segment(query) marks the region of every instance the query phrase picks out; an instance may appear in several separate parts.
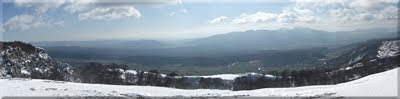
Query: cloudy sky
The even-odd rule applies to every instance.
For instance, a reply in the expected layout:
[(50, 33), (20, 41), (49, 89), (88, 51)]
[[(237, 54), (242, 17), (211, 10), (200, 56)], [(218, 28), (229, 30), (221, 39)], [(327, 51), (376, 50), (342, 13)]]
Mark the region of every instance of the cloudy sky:
[(0, 30), (4, 40), (43, 41), (84, 40), (134, 39), (174, 40), (196, 38), (236, 31), (240, 31), (264, 29), (272, 29), (302, 27), (328, 31), (349, 31), (361, 29), (368, 29), (381, 28), (396, 29), (398, 20), (397, 12), (399, 0), (3, 0), (1, 7), (1, 19), (2, 21)]

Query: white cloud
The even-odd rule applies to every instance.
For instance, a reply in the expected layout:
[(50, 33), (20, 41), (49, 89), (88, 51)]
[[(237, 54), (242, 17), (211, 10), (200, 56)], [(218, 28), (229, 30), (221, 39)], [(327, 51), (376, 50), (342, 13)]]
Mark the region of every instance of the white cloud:
[(64, 27), (64, 21), (48, 20), (44, 20), (43, 18), (36, 16), (24, 14), (22, 15), (18, 15), (11, 18), (3, 24), (0, 24), (1, 28), (0, 27), (0, 32), (13, 31), (25, 31), (36, 28), (45, 27)]
[(65, 0), (40, 0), (42, 1), (34, 0), (15, 0), (16, 7), (17, 6), (22, 7), (26, 7), (33, 8), (36, 13), (41, 14), (45, 13), (49, 10), (53, 8), (57, 8), (64, 4), (65, 2)]
[(24, 31), (29, 29), (41, 27), (45, 25), (45, 21), (44, 23), (43, 20), (37, 19), (33, 16), (29, 15), (17, 15), (19, 16), (15, 16), (10, 19), (6, 22), (5, 21), (4, 28), (4, 29), (8, 31), (9, 30), (15, 30)]
[[(39, 14), (47, 13), (46, 12), (51, 9), (63, 7), (63, 9), (71, 13), (77, 13), (79, 18), (79, 19), (84, 20), (88, 19), (91, 20), (111, 20), (130, 17), (140, 17), (141, 15), (139, 11), (133, 5), (142, 4), (167, 5), (171, 5), (182, 4), (182, 0), (10, 0), (13, 2), (19, 7), (29, 7), (35, 9), (33, 10)], [(184, 13), (188, 13), (187, 9), (182, 9), (181, 12)]]
[(74, 13), (86, 10), (88, 9), (88, 5), (89, 7), (91, 3), (92, 4), (96, 2), (96, 0), (69, 0), (66, 4), (64, 8), (64, 10), (68, 11), (72, 13)]
[(73, 13), (77, 12), (81, 12), (87, 10), (104, 7), (117, 6), (132, 6), (141, 4), (145, 4), (164, 5), (169, 5), (182, 4), (182, 1), (180, 0), (67, 0), (66, 4), (64, 8), (66, 10)]
[(62, 21), (57, 21), (52, 24), (56, 27), (64, 27), (65, 26), (64, 23), (66, 22)]
[(352, 2), (348, 5), (351, 7), (356, 8), (365, 9), (369, 11), (378, 11), (382, 10), (389, 5), (394, 6), (396, 6), (399, 1), (397, 0), (354, 0), (354, 2)]
[(128, 3), (135, 4), (181, 4), (184, 2), (181, 0), (96, 0), (97, 3), (117, 3), (124, 4)]
[[(80, 20), (112, 20), (126, 18), (130, 18), (132, 17), (137, 18), (141, 17), (141, 13), (133, 5), (140, 4), (148, 4), (165, 5), (169, 5), (182, 4), (182, 0), (119, 0), (115, 1), (107, 0), (11, 0), (6, 2), (14, 3), (18, 7), (32, 8), (36, 13), (32, 15), (23, 14), (14, 16), (5, 22), (0, 29), (0, 32), (8, 31), (13, 30), (20, 31), (24, 31), (35, 28), (44, 27), (64, 27), (64, 21), (48, 19), (43, 19), (46, 12), (52, 9), (56, 9), (61, 8), (68, 12), (77, 14)], [(188, 13), (187, 9), (182, 9), (181, 12), (184, 13)]]
[[(3, 24), (0, 24), (0, 33), (6, 32), (5, 31)], [(1, 33), (0, 35), (2, 35)]]
[[(64, 9), (72, 13), (78, 13), (80, 21), (81, 20), (112, 20), (124, 18), (128, 18), (133, 17), (138, 18), (142, 17), (140, 11), (135, 8), (134, 5), (139, 4), (148, 4), (165, 5), (169, 5), (182, 4), (182, 0), (120, 0), (116, 1), (98, 0), (71, 0), (65, 5)], [(184, 13), (188, 13), (187, 9), (182, 9), (181, 12)], [(168, 15), (172, 16), (176, 14), (175, 12), (172, 12)]]
[(220, 16), (220, 17), (215, 18), (212, 20), (208, 22), (211, 24), (212, 24), (220, 22), (225, 20), (229, 18), (229, 17), (224, 16)]
[(184, 14), (188, 13), (188, 10), (184, 8), (182, 9), (181, 9), (178, 11), (173, 11), (169, 13), (168, 12), (168, 16), (174, 16), (178, 14)]
[(184, 13), (188, 13), (188, 10), (186, 9), (182, 9), (181, 12)]
[[(296, 7), (292, 9), (307, 10), (312, 11), (311, 15), (317, 17), (322, 18), (326, 20), (330, 20), (335, 22), (346, 23), (360, 22), (360, 21), (365, 23), (372, 22), (392, 21), (394, 20), (389, 17), (396, 16), (396, 20), (397, 18), (397, 5), (399, 1), (397, 0), (296, 0)], [(388, 9), (393, 10), (388, 13), (384, 13), (385, 9)], [(384, 17), (386, 18), (381, 18)]]
[(245, 23), (251, 23), (264, 22), (268, 22), (275, 21), (278, 16), (278, 15), (273, 13), (257, 12), (257, 13), (250, 15), (245, 14), (245, 13), (241, 15), (241, 17), (236, 18), (231, 22), (236, 24)]
[(295, 4), (286, 8), (280, 13), (259, 12), (252, 14), (244, 14), (232, 20), (232, 23), (238, 24), (253, 23), (261, 23), (292, 24), (352, 24), (356, 27), (358, 23), (364, 25), (369, 24), (373, 25), (379, 23), (385, 24), (385, 23), (393, 21), (397, 21), (398, 16), (397, 13), (398, 7), (397, 7), (399, 0), (291, 0)]
[(232, 23), (238, 24), (249, 23), (300, 23), (298, 22), (305, 23), (312, 23), (319, 19), (317, 17), (312, 14), (314, 14), (311, 10), (307, 9), (300, 9), (294, 8), (292, 9), (288, 9), (284, 10), (280, 13), (275, 13), (261, 12), (257, 12), (254, 14), (248, 14), (244, 13), (239, 17), (238, 17), (233, 20), (232, 19)]
[[(77, 13), (78, 15), (79, 20), (113, 20), (117, 19), (134, 17), (137, 18), (141, 17), (141, 13), (134, 7), (134, 4), (141, 3), (140, 0), (134, 0), (130, 1), (124, 0), (111, 2), (111, 1), (90, 0), (69, 0), (71, 1), (67, 2), (65, 7), (63, 8), (67, 11), (73, 13)], [(153, 0), (148, 0), (151, 1)]]
[(167, 15), (169, 16), (173, 16), (177, 13), (175, 12), (171, 12)]
[(214, 4), (218, 3), (223, 4), (235, 3), (244, 4), (248, 4), (252, 3), (255, 4), (253, 3), (257, 4), (264, 3), (272, 4), (281, 3), (286, 3), (290, 1), (288, 0), (184, 0), (186, 4), (187, 3), (189, 3), (202, 4), (200, 3), (205, 4)]
[(119, 7), (117, 6), (115, 7), (110, 7), (96, 8), (87, 12), (79, 14), (79, 19), (82, 20), (111, 20), (125, 18), (130, 17), (134, 17), (139, 18), (141, 15), (139, 11), (132, 6), (123, 6)]

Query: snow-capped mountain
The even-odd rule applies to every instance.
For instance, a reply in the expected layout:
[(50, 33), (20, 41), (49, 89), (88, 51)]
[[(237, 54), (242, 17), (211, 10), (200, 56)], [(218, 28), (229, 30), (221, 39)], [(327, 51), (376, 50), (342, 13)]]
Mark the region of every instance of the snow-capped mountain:
[(0, 42), (1, 47), (0, 60), (0, 78), (27, 78), (42, 79), (63, 80), (68, 81), (72, 80), (73, 68), (68, 64), (53, 60), (45, 51), (44, 49), (37, 47), (31, 45), (23, 42)]

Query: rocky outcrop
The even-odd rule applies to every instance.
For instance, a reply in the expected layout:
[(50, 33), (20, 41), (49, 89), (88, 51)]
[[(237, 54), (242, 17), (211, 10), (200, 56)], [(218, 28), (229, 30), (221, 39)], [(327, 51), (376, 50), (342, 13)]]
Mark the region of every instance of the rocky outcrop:
[(53, 60), (45, 51), (43, 48), (35, 47), (30, 44), (22, 42), (16, 41), (14, 42), (0, 42), (1, 53), (0, 54), (0, 78), (23, 78), (46, 79), (57, 80), (72, 81), (72, 75), (73, 71), (72, 67), (68, 64)]

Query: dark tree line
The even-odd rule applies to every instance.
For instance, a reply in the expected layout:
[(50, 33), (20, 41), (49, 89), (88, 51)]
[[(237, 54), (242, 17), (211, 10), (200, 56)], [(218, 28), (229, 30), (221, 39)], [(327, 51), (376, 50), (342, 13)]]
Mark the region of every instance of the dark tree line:
[(197, 89), (201, 88), (208, 89), (228, 89), (232, 87), (229, 81), (222, 80), (221, 78), (212, 78), (190, 77), (186, 77), (178, 76), (177, 72), (172, 72), (166, 75), (159, 73), (159, 71), (154, 69), (147, 72), (143, 71), (136, 71), (136, 73), (132, 73), (126, 72), (127, 68), (127, 65), (119, 64), (102, 64), (93, 62), (77, 68), (76, 69), (75, 77), (77, 82), (88, 83), (116, 84), (125, 85), (143, 85), (158, 86), (171, 87), (185, 89)]
[(127, 65), (115, 64), (105, 64), (95, 63), (91, 62), (93, 63), (88, 63), (87, 65), (80, 67), (76, 68), (76, 78), (77, 78), (79, 82), (88, 83), (94, 83), (113, 84), (122, 84), (123, 79), (120, 77), (122, 74), (121, 70), (125, 70), (127, 69)]
[(268, 74), (276, 75), (274, 77), (256, 76), (244, 76), (236, 78), (232, 86), (234, 90), (249, 90), (262, 88), (281, 87), (292, 87), (314, 85), (325, 85), (336, 84), (351, 81), (363, 77), (373, 74), (386, 71), (398, 67), (400, 58), (399, 56), (393, 57), (388, 58), (365, 61), (349, 65), (350, 67), (346, 69), (348, 67), (326, 68), (307, 69), (297, 70), (293, 70), (273, 71)]
[(126, 65), (116, 64), (110, 64), (90, 63), (85, 66), (78, 68), (76, 74), (80, 82), (89, 83), (119, 84), (128, 85), (141, 85), (160, 86), (187, 89), (221, 89), (244, 90), (249, 90), (263, 88), (288, 87), (293, 87), (313, 85), (325, 85), (336, 84), (351, 81), (362, 77), (392, 69), (398, 67), (399, 56), (395, 57), (387, 58), (359, 62), (349, 65), (349, 67), (338, 67), (334, 68), (328, 67), (324, 67), (311, 69), (291, 70), (273, 71), (266, 73), (269, 74), (274, 75), (274, 77), (269, 77), (264, 75), (249, 75), (236, 78), (234, 81), (223, 80), (219, 78), (185, 77), (181, 76), (174, 72), (172, 72), (166, 75), (162, 74), (157, 70), (151, 70), (147, 72), (143, 71), (137, 71), (137, 73), (130, 73), (124, 72), (128, 69)]
[[(399, 56), (379, 59), (367, 60), (351, 64), (346, 67), (337, 67), (333, 68), (329, 67), (323, 68), (323, 67), (311, 69), (293, 70), (272, 71), (267, 73), (268, 74), (274, 75), (274, 77), (269, 77), (262, 75), (251, 75), (239, 77), (232, 81), (224, 80), (220, 78), (184, 77), (175, 72), (172, 72), (166, 75), (162, 74), (157, 70), (151, 70), (147, 72), (136, 70), (136, 73), (127, 72), (129, 66), (121, 64), (111, 64), (89, 63), (83, 66), (74, 68), (73, 79), (68, 81), (72, 81), (86, 83), (118, 84), (121, 85), (141, 85), (160, 86), (187, 89), (221, 89), (244, 90), (249, 90), (263, 88), (286, 87), (292, 87), (314, 85), (323, 85), (336, 84), (351, 81), (362, 77), (392, 69), (398, 67), (400, 58)], [(43, 73), (36, 71), (31, 72), (30, 78), (34, 78), (58, 80), (68, 80), (63, 78), (65, 74), (59, 70), (64, 70), (61, 63), (51, 63), (59, 66), (56, 68), (49, 68), (50, 72)]]

